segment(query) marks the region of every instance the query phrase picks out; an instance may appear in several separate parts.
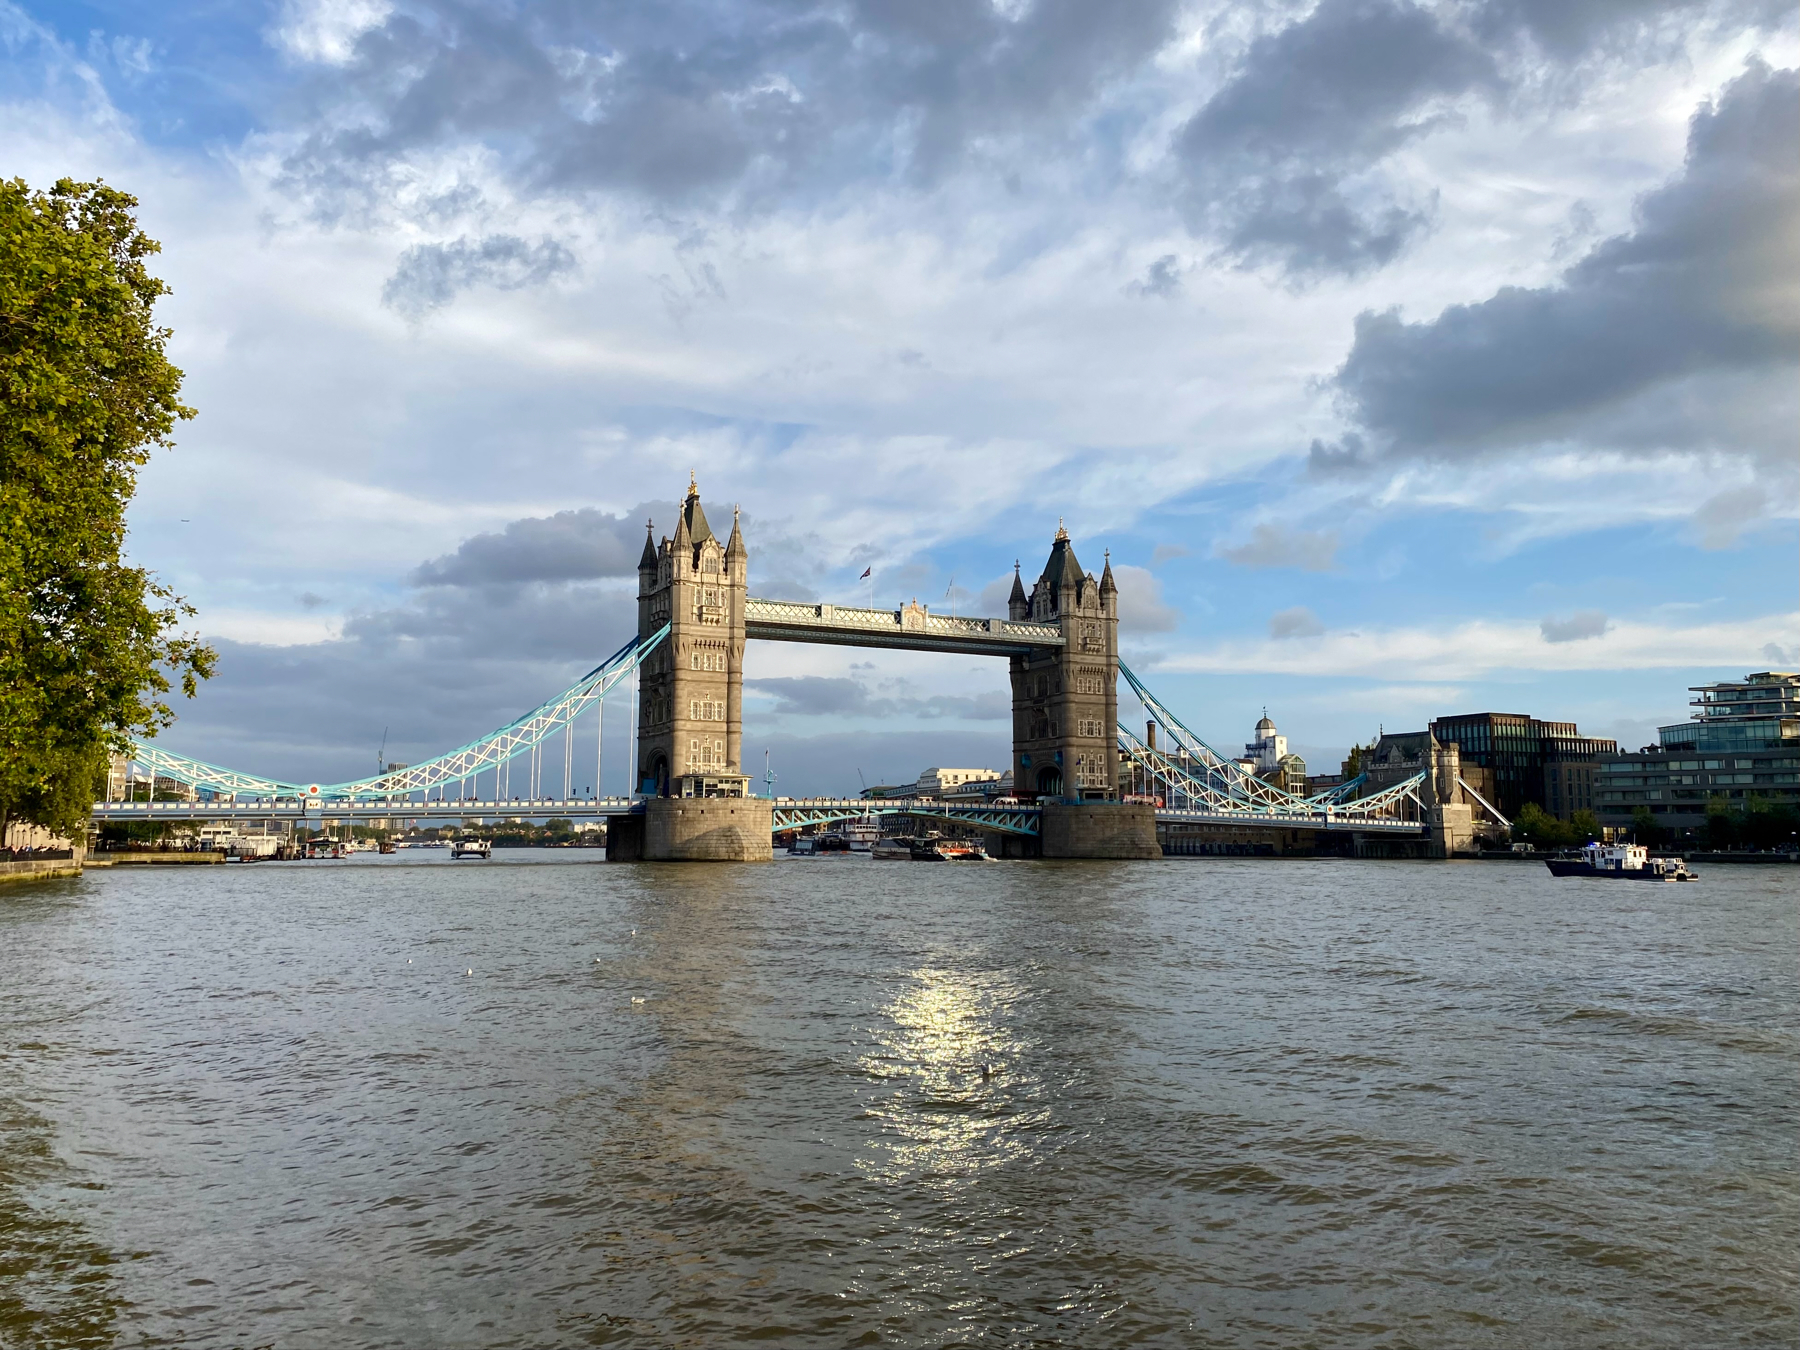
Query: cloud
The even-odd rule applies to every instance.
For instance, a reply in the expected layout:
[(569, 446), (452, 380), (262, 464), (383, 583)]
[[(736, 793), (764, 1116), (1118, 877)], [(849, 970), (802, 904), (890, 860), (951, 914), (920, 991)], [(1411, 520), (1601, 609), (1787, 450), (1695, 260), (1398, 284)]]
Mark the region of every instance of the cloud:
[(1323, 0), (1305, 17), (1250, 44), (1234, 76), (1195, 113), (1176, 137), (1175, 153), (1185, 169), (1195, 221), (1221, 239), (1224, 252), (1247, 263), (1273, 262), (1291, 274), (1359, 273), (1392, 261), (1430, 219), (1430, 200), (1400, 200), (1384, 185), (1357, 177), (1443, 121), (1448, 100), (1499, 84), (1498, 70), (1481, 45), (1431, 11), (1403, 0)]
[(1800, 611), (1683, 627), (1662, 622), (1614, 620), (1604, 643), (1576, 642), (1546, 644), (1540, 625), (1519, 621), (1475, 621), (1438, 628), (1414, 627), (1331, 632), (1303, 644), (1275, 639), (1223, 642), (1202, 649), (1164, 655), (1155, 670), (1182, 673), (1234, 673), (1359, 676), (1390, 680), (1401, 674), (1412, 680), (1465, 680), (1498, 671), (1612, 671), (1718, 667), (1750, 669), (1758, 659), (1771, 631), (1787, 634), (1800, 633)]
[(326, 603), (325, 598), (307, 590), (298, 597), (300, 605), (307, 610), (315, 610)]
[(1692, 524), (1703, 548), (1722, 549), (1733, 546), (1744, 532), (1766, 516), (1770, 504), (1767, 489), (1752, 485), (1717, 493), (1707, 500), (1693, 513)]
[(494, 235), (475, 240), (460, 238), (449, 244), (420, 244), (407, 250), (382, 290), (382, 302), (413, 322), (450, 303), (458, 293), (482, 284), (502, 290), (515, 290), (575, 272), (577, 265), (574, 255), (559, 241), (547, 237), (534, 244), (513, 235)]
[(319, 93), (355, 110), (325, 118), (287, 157), (290, 180), (327, 199), (380, 193), (412, 163), (446, 146), (480, 140), (509, 179), (527, 190), (628, 192), (662, 203), (686, 204), (736, 193), (754, 201), (778, 193), (806, 196), (873, 176), (935, 182), (979, 148), (1026, 138), (1056, 142), (1107, 84), (1137, 71), (1173, 34), (1174, 0), (1127, 0), (1099, 7), (1076, 0), (1046, 0), (1010, 10), (987, 4), (894, 4), (873, 0), (831, 5), (758, 0), (728, 9), (694, 2), (625, 10), (548, 4), (511, 5), (417, 1), (365, 29), (360, 22), (283, 30), (324, 36), (293, 39), (343, 60)]
[(1190, 555), (1191, 550), (1187, 546), (1176, 544), (1158, 544), (1152, 553), (1151, 564), (1152, 568), (1161, 566), (1165, 562)]
[(1127, 288), (1127, 293), (1138, 296), (1147, 297), (1173, 298), (1181, 292), (1181, 270), (1177, 254), (1164, 254), (1151, 263), (1143, 277), (1131, 283)]
[(386, 0), (284, 0), (280, 21), (271, 34), (275, 43), (291, 55), (303, 61), (340, 65), (349, 60), (361, 35), (381, 24), (392, 11), (393, 5)]
[(816, 676), (789, 676), (746, 679), (746, 688), (773, 696), (777, 701), (773, 713), (777, 716), (855, 716), (881, 720), (906, 717), (928, 720), (948, 719), (986, 721), (1008, 719), (1012, 714), (1010, 696), (990, 690), (976, 695), (891, 696), (875, 697), (861, 681), (849, 678)]
[(1272, 639), (1279, 640), (1319, 636), (1326, 631), (1324, 626), (1309, 608), (1299, 606), (1277, 612), (1269, 619), (1269, 634)]
[(1179, 610), (1163, 603), (1161, 581), (1147, 569), (1127, 564), (1114, 564), (1113, 570), (1118, 592), (1117, 600), (1120, 631), (1127, 634), (1174, 631), (1179, 625), (1181, 617)]
[(1607, 614), (1597, 610), (1578, 611), (1566, 618), (1545, 617), (1540, 623), (1540, 629), (1543, 640), (1549, 643), (1565, 643), (1601, 637), (1607, 633), (1609, 626)]
[[(1428, 322), (1408, 323), (1394, 310), (1358, 316), (1353, 347), (1335, 377), (1336, 388), (1364, 433), (1390, 455), (1453, 457), (1573, 440), (1641, 449), (1740, 450), (1715, 438), (1730, 400), (1769, 398), (1791, 408), (1792, 367), (1800, 352), (1800, 165), (1791, 153), (1800, 74), (1754, 64), (1691, 120), (1685, 173), (1639, 200), (1635, 230), (1602, 242), (1551, 287), (1506, 287), (1482, 303), (1452, 306)], [(1791, 450), (1790, 423), (1775, 442), (1745, 447), (1772, 459)]]
[(1237, 565), (1257, 569), (1292, 567), (1315, 572), (1330, 571), (1335, 565), (1335, 556), (1339, 543), (1337, 533), (1328, 531), (1310, 532), (1282, 525), (1265, 523), (1255, 526), (1250, 542), (1234, 547), (1219, 546), (1218, 555)]
[(644, 522), (659, 514), (672, 521), (674, 508), (668, 504), (644, 503), (617, 517), (593, 508), (564, 511), (549, 517), (521, 519), (508, 524), (502, 532), (478, 534), (465, 541), (452, 553), (419, 565), (410, 576), (411, 584), (422, 587), (451, 586), (467, 587), (520, 582), (585, 580), (634, 576), (644, 543)]
[(1763, 645), (1761, 652), (1763, 658), (1780, 666), (1790, 666), (1800, 662), (1800, 647), (1784, 647), (1780, 644), (1771, 642)]
[(980, 590), (978, 599), (981, 613), (986, 616), (1005, 616), (1015, 575), (1011, 571), (985, 584)]

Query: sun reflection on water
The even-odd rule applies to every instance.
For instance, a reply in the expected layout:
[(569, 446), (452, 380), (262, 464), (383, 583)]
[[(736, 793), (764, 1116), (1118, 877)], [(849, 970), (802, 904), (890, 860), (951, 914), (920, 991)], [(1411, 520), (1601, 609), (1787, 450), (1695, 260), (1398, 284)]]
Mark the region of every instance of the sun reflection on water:
[(907, 986), (883, 1008), (859, 1065), (870, 1085), (864, 1118), (879, 1126), (873, 1149), (857, 1161), (864, 1174), (880, 1182), (953, 1182), (1028, 1156), (1043, 1112), (1025, 1043), (1007, 1018), (1019, 992), (1004, 980), (926, 967), (909, 973)]

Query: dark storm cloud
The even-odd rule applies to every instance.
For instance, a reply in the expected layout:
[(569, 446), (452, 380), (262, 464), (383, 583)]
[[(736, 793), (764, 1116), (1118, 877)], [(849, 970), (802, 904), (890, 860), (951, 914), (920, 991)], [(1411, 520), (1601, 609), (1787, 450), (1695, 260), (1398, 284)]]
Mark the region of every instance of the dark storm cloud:
[(620, 647), (636, 628), (635, 585), (617, 581), (634, 573), (647, 505), (618, 517), (590, 509), (516, 521), (501, 532), (474, 536), (453, 553), (422, 565), (413, 575), (414, 592), (396, 605), (353, 613), (343, 623), (340, 638), (278, 647), (214, 638), (220, 654), (218, 673), (163, 740), (170, 748), (208, 761), (279, 776), (340, 781), (368, 772), (380, 739), (386, 735), (389, 758), (411, 763), (481, 736), (551, 697)]
[(1563, 60), (1578, 60), (1592, 51), (1654, 43), (1671, 20), (1691, 22), (1708, 18), (1731, 26), (1768, 27), (1780, 22), (1790, 7), (1782, 0), (1641, 0), (1486, 0), (1477, 13), (1476, 26), (1490, 40), (1524, 36), (1542, 53)]
[(1251, 539), (1242, 545), (1217, 547), (1217, 554), (1236, 565), (1253, 569), (1294, 568), (1317, 572), (1331, 571), (1336, 565), (1336, 555), (1339, 545), (1338, 535), (1331, 531), (1308, 531), (1279, 524), (1263, 523), (1254, 528)]
[(1480, 304), (1454, 306), (1428, 322), (1407, 323), (1395, 312), (1361, 314), (1352, 351), (1334, 378), (1354, 418), (1380, 445), (1402, 454), (1450, 455), (1565, 436), (1581, 422), (1615, 412), (1626, 402), (1696, 377), (1786, 371), (1800, 355), (1800, 248), (1800, 165), (1794, 155), (1800, 76), (1755, 65), (1691, 120), (1686, 169), (1679, 179), (1640, 200), (1635, 231), (1600, 244), (1553, 287), (1504, 289)]
[(1545, 617), (1540, 624), (1541, 637), (1547, 643), (1558, 644), (1591, 639), (1603, 636), (1609, 629), (1609, 618), (1604, 612), (1596, 610), (1584, 610), (1565, 617)]
[(220, 655), (218, 673), (159, 742), (178, 752), (248, 771), (338, 782), (369, 772), (384, 734), (390, 759), (409, 763), (463, 744), (506, 723), (555, 694), (610, 654), (635, 630), (635, 594), (615, 585), (529, 583), (514, 586), (434, 587), (395, 607), (356, 614), (345, 622), (341, 638), (277, 647), (213, 638)]
[[(625, 193), (662, 205), (811, 203), (871, 179), (928, 186), (969, 161), (1003, 171), (1029, 145), (1032, 162), (1070, 167), (1100, 182), (1163, 194), (1167, 178), (1129, 165), (1127, 145), (1184, 93), (1153, 61), (1175, 35), (1176, 0), (1046, 0), (1003, 6), (964, 0), (748, 0), (735, 6), (687, 0), (661, 5), (408, 0), (358, 39), (347, 63), (312, 73), (310, 129), (286, 159), (287, 177), (326, 218), (391, 205), (403, 194), (420, 221), (437, 226), (480, 208), (480, 193), (466, 183), (420, 198), (409, 158), (476, 142), (520, 194)], [(1669, 44), (1700, 24), (1743, 28), (1781, 21), (1783, 8), (1766, 0), (1486, 0), (1429, 7), (1406, 0), (1327, 0), (1287, 21), (1253, 5), (1203, 5), (1197, 17), (1213, 37), (1203, 64), (1224, 61), (1223, 82), (1173, 138), (1174, 180), (1191, 227), (1242, 265), (1270, 265), (1296, 279), (1363, 272), (1390, 262), (1431, 223), (1434, 198), (1391, 182), (1385, 161), (1480, 97), (1498, 107), (1559, 96), (1559, 80), (1599, 59), (1635, 63), (1668, 58)], [(491, 239), (414, 251), (391, 284), (391, 303), (421, 314), (476, 281), (530, 285), (566, 265), (558, 254), (482, 256)], [(1135, 285), (1142, 295), (1173, 295), (1180, 279), (1165, 258)], [(1272, 25), (1233, 54), (1234, 33), (1258, 22)]]
[(1148, 297), (1172, 298), (1180, 294), (1182, 288), (1181, 269), (1177, 255), (1167, 253), (1151, 263), (1143, 277), (1131, 283), (1127, 288), (1128, 293), (1139, 296)]
[(1494, 61), (1468, 36), (1452, 29), (1430, 11), (1402, 0), (1325, 0), (1305, 18), (1252, 43), (1233, 77), (1187, 122), (1176, 142), (1199, 220), (1222, 239), (1226, 252), (1248, 262), (1274, 261), (1292, 273), (1356, 272), (1390, 261), (1429, 218), (1423, 205), (1390, 200), (1379, 187), (1358, 192), (1348, 181), (1432, 126), (1444, 114), (1432, 112), (1434, 103), (1500, 84)]
[[(645, 503), (617, 516), (592, 508), (560, 512), (550, 517), (527, 518), (512, 522), (503, 531), (472, 536), (452, 553), (420, 565), (409, 578), (414, 586), (482, 586), (500, 583), (578, 580), (634, 576), (644, 543), (644, 523), (658, 513), (657, 504)], [(672, 518), (673, 508), (663, 503), (660, 514)]]
[(403, 6), (358, 41), (348, 67), (323, 74), (318, 94), (334, 123), (315, 132), (289, 160), (290, 173), (328, 198), (370, 189), (387, 164), (421, 148), (473, 137), (501, 150), (525, 179), (549, 186), (632, 190), (657, 200), (679, 200), (759, 178), (772, 184), (895, 169), (927, 180), (954, 164), (977, 137), (1014, 134), (1034, 121), (1082, 108), (1105, 80), (1139, 67), (1169, 36), (1174, 0), (1037, 0), (1010, 17), (993, 6), (954, 0), (854, 0), (847, 4), (789, 2), (592, 6), (423, 3)]
[(498, 235), (477, 239), (461, 238), (448, 244), (426, 244), (407, 249), (383, 289), (382, 302), (413, 321), (449, 303), (460, 292), (481, 284), (507, 291), (538, 284), (576, 270), (574, 254), (554, 239), (544, 238), (534, 244), (515, 236)]

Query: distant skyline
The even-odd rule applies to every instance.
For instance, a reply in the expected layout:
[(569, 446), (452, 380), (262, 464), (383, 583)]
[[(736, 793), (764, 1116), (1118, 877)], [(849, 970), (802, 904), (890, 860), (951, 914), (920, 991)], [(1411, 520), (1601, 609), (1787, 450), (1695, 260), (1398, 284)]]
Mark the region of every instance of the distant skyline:
[[(1221, 751), (1240, 747), (1264, 707), (1317, 772), (1357, 740), (1461, 711), (1525, 711), (1636, 747), (1685, 714), (1688, 685), (1800, 663), (1800, 24), (1791, 4), (1498, 0), (1177, 5), (1073, 0), (587, 5), (302, 0), (229, 6), (0, 2), (0, 111), (11, 176), (101, 178), (138, 196), (173, 294), (160, 307), (197, 416), (143, 474), (128, 551), (192, 602), (221, 666), (163, 741), (173, 750), (255, 772), (331, 781), (422, 758), (487, 732), (570, 682), (628, 634), (645, 519), (668, 533), (691, 469), (713, 517), (742, 505), (754, 595), (1001, 612), (1015, 559), (1034, 578), (1062, 518), (1090, 571), (1109, 548), (1120, 585), (1124, 658)], [(744, 770), (760, 778), (767, 748), (786, 792), (909, 780), (930, 764), (1004, 766), (1011, 733), (1003, 662), (758, 643), (749, 653)], [(609, 721), (609, 787), (624, 787), (623, 717)]]

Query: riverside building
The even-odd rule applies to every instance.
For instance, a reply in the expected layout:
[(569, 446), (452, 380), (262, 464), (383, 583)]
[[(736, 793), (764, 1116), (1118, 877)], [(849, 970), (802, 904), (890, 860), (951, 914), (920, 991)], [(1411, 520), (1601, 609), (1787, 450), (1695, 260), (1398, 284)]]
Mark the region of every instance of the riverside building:
[(1463, 766), (1477, 766), (1490, 772), (1495, 803), (1508, 818), (1516, 818), (1526, 802), (1533, 802), (1552, 815), (1567, 821), (1575, 811), (1595, 809), (1596, 770), (1601, 758), (1617, 754), (1618, 744), (1610, 739), (1581, 736), (1575, 723), (1543, 721), (1523, 714), (1476, 713), (1441, 718), (1430, 723), (1430, 732), (1438, 741), (1458, 744)]
[(1800, 809), (1800, 673), (1760, 672), (1738, 680), (1692, 687), (1694, 713), (1688, 721), (1659, 728), (1659, 744), (1636, 753), (1608, 756), (1598, 765), (1595, 810), (1602, 825), (1626, 829), (1639, 809), (1648, 810), (1659, 825), (1674, 832), (1704, 827), (1708, 809), (1750, 810), (1758, 807)]

